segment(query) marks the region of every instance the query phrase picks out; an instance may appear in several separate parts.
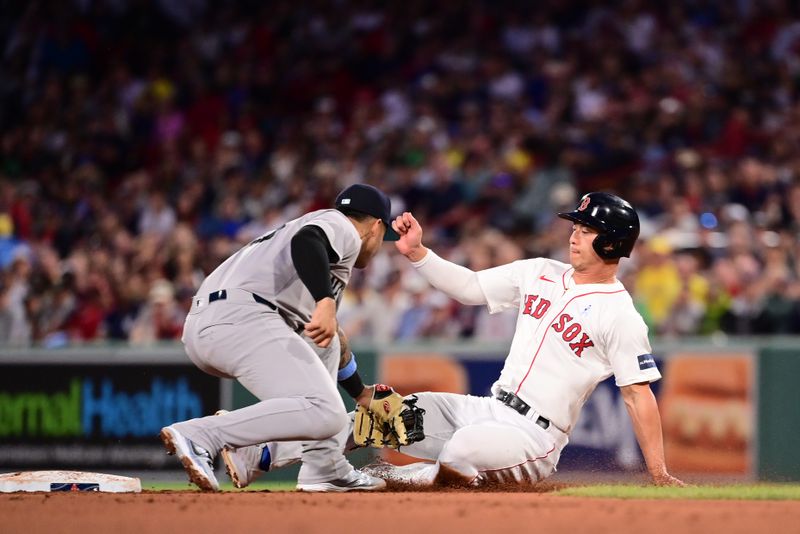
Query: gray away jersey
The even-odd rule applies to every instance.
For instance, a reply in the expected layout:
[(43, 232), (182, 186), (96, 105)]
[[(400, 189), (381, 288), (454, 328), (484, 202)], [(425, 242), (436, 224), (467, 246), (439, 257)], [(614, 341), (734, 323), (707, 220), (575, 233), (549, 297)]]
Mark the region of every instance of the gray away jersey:
[(356, 229), (346, 216), (334, 209), (327, 209), (312, 212), (290, 221), (254, 240), (227, 259), (206, 278), (198, 291), (198, 296), (206, 296), (213, 291), (238, 288), (254, 293), (276, 305), (284, 318), (294, 330), (308, 322), (316, 306), (314, 299), (297, 274), (291, 256), (291, 240), (300, 229), (308, 225), (319, 227), (325, 234), (333, 249), (340, 258), (338, 262), (331, 266), (331, 279), (334, 296), (338, 306), (344, 288), (347, 284), (361, 247), (361, 239)]

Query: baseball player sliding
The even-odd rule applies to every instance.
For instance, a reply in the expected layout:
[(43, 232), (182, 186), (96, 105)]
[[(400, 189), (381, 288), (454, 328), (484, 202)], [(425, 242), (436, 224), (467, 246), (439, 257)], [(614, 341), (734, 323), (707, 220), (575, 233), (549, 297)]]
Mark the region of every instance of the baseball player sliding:
[[(349, 350), (341, 350), (347, 341), (337, 333), (336, 309), (353, 268), (365, 268), (385, 240), (398, 239), (390, 227), (390, 200), (375, 187), (358, 184), (345, 189), (336, 199), (336, 209), (319, 210), (302, 216), (252, 241), (225, 261), (205, 279), (194, 299), (185, 324), (183, 339), (189, 358), (205, 373), (236, 379), (262, 402), (238, 410), (176, 423), (160, 430), (167, 452), (177, 455), (193, 483), (205, 490), (219, 490), (213, 469), (213, 459), (221, 450), (227, 465), (243, 457), (257, 469), (273, 465), (269, 448), (247, 447), (266, 442), (280, 443), (282, 455), (295, 456), (303, 462), (298, 478), (298, 489), (309, 491), (377, 490), (385, 486), (384, 481), (354, 469), (343, 456), (344, 443), (336, 440), (343, 429), (347, 432), (349, 419), (336, 386), (336, 379), (359, 403), (368, 406), (374, 396), (383, 399), (392, 393), (389, 388), (364, 387)], [(230, 471), (237, 485), (236, 471)]]
[(585, 195), (574, 211), (558, 215), (574, 222), (569, 241), (569, 264), (542, 258), (525, 260), (477, 272), (444, 260), (422, 245), (422, 229), (411, 213), (404, 213), (391, 224), (401, 237), (395, 246), (433, 286), (466, 305), (486, 305), (491, 314), (513, 307), (518, 310), (517, 327), (505, 365), (488, 398), (429, 392), (418, 394), (418, 406), (424, 410), (424, 439), (402, 448), (405, 454), (436, 462), (375, 468), (371, 473), (382, 477), (420, 484), (431, 484), (438, 480), (467, 483), (540, 481), (553, 473), (584, 402), (598, 384), (613, 374), (620, 388), (649, 471), (656, 485), (684, 485), (668, 473), (665, 463), (659, 411), (649, 383), (661, 378), (651, 354), (646, 326), (616, 274), (620, 257), (629, 257), (639, 233), (639, 218), (630, 204), (617, 196), (596, 192)]
[(514, 306), (518, 311), (517, 328), (502, 373), (492, 387), (492, 397), (477, 397), (440, 393), (419, 393), (419, 406), (425, 410), (425, 439), (402, 449), (404, 453), (437, 462), (433, 464), (416, 464), (396, 471), (420, 483), (432, 483), (437, 477), (456, 478), (473, 483), (488, 481), (540, 481), (553, 473), (582, 406), (598, 383), (613, 375), (621, 391), (651, 477), (656, 484), (683, 485), (668, 473), (664, 459), (661, 424), (657, 404), (648, 384), (661, 378), (651, 354), (645, 323), (635, 309), (629, 294), (616, 277), (619, 259), (630, 255), (639, 233), (639, 219), (631, 204), (608, 193), (587, 193), (574, 211), (558, 215), (574, 223), (569, 242), (569, 264), (541, 258), (519, 261), (477, 273), (442, 259), (422, 245), (422, 229), (411, 213), (404, 213), (393, 222), (393, 228), (401, 235), (396, 247), (432, 285), (466, 305), (486, 305), (492, 314)]

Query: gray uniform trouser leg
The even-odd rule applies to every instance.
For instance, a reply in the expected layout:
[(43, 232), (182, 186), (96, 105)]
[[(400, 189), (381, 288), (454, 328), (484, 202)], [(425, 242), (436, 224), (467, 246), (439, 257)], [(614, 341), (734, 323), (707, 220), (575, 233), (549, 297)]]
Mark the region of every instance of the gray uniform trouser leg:
[(338, 344), (318, 353), (307, 342), (288, 327), (278, 314), (255, 302), (251, 304), (219, 302), (192, 311), (186, 321), (184, 340), (189, 358), (201, 369), (216, 376), (235, 378), (262, 402), (219, 416), (208, 416), (174, 424), (176, 428), (194, 442), (215, 454), (224, 446), (241, 447), (267, 442), (280, 441), (297, 441), (303, 466), (301, 470), (302, 482), (311, 483), (342, 477), (353, 468), (342, 455), (336, 436), (347, 425), (347, 415), (334, 378), (339, 359)]

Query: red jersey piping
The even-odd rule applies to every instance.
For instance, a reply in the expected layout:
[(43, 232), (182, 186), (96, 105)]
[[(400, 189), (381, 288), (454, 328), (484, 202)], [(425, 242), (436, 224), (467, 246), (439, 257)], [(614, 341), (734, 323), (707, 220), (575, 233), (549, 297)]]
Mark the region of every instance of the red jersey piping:
[[(532, 368), (532, 366), (540, 351), (547, 333), (546, 331), (542, 337), (540, 343), (535, 352), (528, 370), (516, 389), (514, 393), (518, 395), (522, 386), (529, 375)], [(610, 295), (625, 291), (624, 287), (623, 289), (609, 292), (595, 291), (575, 296), (570, 299), (555, 316), (556, 317), (560, 316), (568, 305), (574, 300), (581, 297), (596, 294), (603, 294)], [(549, 328), (553, 324), (547, 326), (549, 332)]]
[[(556, 449), (555, 445), (543, 456), (532, 459), (526, 460), (518, 464), (508, 467), (499, 468), (495, 469), (490, 469), (480, 470), (479, 473), (485, 473), (505, 470), (512, 469), (519, 467), (527, 463), (531, 463), (541, 459), (544, 459)], [(474, 478), (470, 483), (474, 482)]]

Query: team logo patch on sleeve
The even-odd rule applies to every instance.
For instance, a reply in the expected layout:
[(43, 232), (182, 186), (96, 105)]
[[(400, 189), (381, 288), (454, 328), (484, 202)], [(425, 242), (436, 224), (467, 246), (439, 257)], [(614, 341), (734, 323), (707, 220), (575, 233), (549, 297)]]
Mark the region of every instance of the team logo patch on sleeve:
[(645, 370), (651, 368), (656, 368), (656, 363), (652, 355), (653, 354), (644, 354), (638, 356), (638, 362), (640, 370)]

